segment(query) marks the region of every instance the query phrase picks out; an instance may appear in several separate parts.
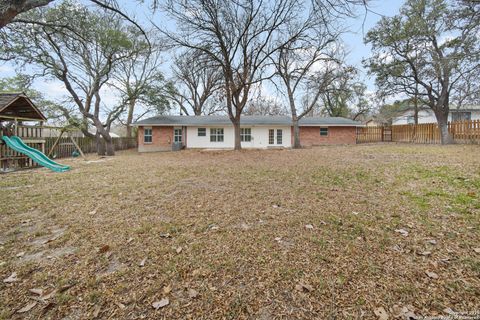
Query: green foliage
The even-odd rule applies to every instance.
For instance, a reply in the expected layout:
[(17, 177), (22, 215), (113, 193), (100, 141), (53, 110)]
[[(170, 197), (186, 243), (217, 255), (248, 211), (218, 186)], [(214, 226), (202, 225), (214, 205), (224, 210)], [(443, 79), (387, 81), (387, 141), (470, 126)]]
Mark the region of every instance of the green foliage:
[(16, 93), (21, 92), (26, 94), (32, 101), (45, 115), (49, 119), (57, 119), (60, 115), (58, 105), (54, 102), (45, 98), (43, 94), (37, 90), (32, 88), (32, 78), (27, 75), (20, 73), (12, 77), (0, 79), (0, 92), (7, 92)]
[(372, 57), (363, 62), (375, 76), (377, 85), (384, 95), (403, 93), (411, 97), (415, 95), (417, 91), (424, 102), (433, 107), (443, 108), (448, 112), (448, 96), (452, 91), (459, 90), (458, 86), (461, 79), (471, 73), (478, 73), (480, 68), (479, 61), (480, 56), (479, 37), (480, 27), (475, 21), (480, 4), (472, 5), (467, 2), (450, 3), (446, 0), (408, 0), (403, 6), (398, 15), (391, 17), (383, 17), (373, 29), (368, 32), (365, 41), (372, 45), (373, 53)]
[(144, 50), (147, 46), (144, 40), (135, 29), (126, 25), (123, 19), (110, 10), (94, 10), (78, 1), (67, 0), (50, 7), (44, 7), (20, 16), (30, 22), (10, 24), (0, 31), (0, 39), (5, 45), (0, 48), (0, 59), (11, 59), (20, 67), (28, 66), (35, 76), (62, 82), (66, 90), (67, 99), (58, 108), (70, 124), (80, 127), (86, 135), (92, 126), (108, 141), (110, 126), (125, 112), (126, 104), (122, 102), (115, 106), (105, 104), (102, 88), (113, 87), (115, 73), (125, 69), (125, 64), (140, 50)]

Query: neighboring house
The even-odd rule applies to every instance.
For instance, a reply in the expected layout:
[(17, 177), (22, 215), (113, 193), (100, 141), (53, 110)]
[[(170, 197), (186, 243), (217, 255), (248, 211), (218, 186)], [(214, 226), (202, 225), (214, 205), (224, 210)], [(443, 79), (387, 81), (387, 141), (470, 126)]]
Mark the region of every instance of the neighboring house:
[(377, 119), (373, 118), (369, 118), (369, 119), (365, 121), (365, 126), (370, 127), (374, 126), (374, 127), (378, 126), (382, 126), (387, 124)]
[[(452, 107), (449, 114), (448, 121), (480, 120), (480, 105), (466, 105), (458, 109), (453, 107)], [(398, 115), (392, 118), (392, 124), (394, 125), (415, 124), (414, 113), (414, 108), (409, 108)], [(419, 108), (418, 117), (418, 124), (427, 123), (436, 123), (437, 121), (434, 112), (429, 108), (423, 106)]]
[[(159, 116), (140, 121), (134, 124), (138, 129), (138, 152), (161, 151), (172, 150), (173, 143), (185, 148), (226, 149), (234, 149), (234, 128), (228, 116)], [(290, 148), (293, 144), (293, 130), (291, 117), (286, 116), (241, 116), (241, 140), (242, 148)], [(303, 146), (309, 146), (327, 144), (356, 144), (356, 128), (362, 123), (343, 118), (335, 117), (329, 118), (307, 117), (300, 120), (300, 141)]]

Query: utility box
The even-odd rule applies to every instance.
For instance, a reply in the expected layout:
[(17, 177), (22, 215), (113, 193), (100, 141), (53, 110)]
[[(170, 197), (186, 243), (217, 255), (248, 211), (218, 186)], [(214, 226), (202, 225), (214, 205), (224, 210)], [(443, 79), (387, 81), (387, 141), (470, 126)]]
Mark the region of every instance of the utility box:
[(172, 151), (179, 151), (181, 150), (183, 146), (181, 142), (174, 142), (172, 145)]

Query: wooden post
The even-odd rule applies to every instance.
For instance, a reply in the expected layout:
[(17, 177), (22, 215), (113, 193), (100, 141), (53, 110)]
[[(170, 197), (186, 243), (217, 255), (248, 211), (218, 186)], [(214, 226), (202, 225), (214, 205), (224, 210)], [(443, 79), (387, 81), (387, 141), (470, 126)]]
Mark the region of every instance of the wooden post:
[(81, 155), (84, 160), (87, 160), (82, 150), (81, 149), (70, 134), (69, 133), (69, 137), (74, 145), (77, 149)]
[(57, 145), (64, 132), (63, 129), (60, 133), (60, 134), (55, 141), (52, 147), (51, 147), (47, 156), (50, 157), (53, 151)]

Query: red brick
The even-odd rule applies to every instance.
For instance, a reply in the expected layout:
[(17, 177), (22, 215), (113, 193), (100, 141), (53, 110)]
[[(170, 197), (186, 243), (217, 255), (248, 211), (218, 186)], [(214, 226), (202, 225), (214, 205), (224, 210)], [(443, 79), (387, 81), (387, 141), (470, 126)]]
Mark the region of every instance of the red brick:
[(152, 143), (144, 143), (144, 127), (140, 126), (138, 129), (138, 149), (140, 152), (167, 151), (172, 150), (173, 134), (173, 126), (162, 126), (152, 127)]
[(300, 141), (301, 145), (306, 147), (311, 146), (331, 144), (356, 144), (356, 127), (328, 127), (328, 136), (320, 136), (320, 127), (316, 126), (300, 126)]

